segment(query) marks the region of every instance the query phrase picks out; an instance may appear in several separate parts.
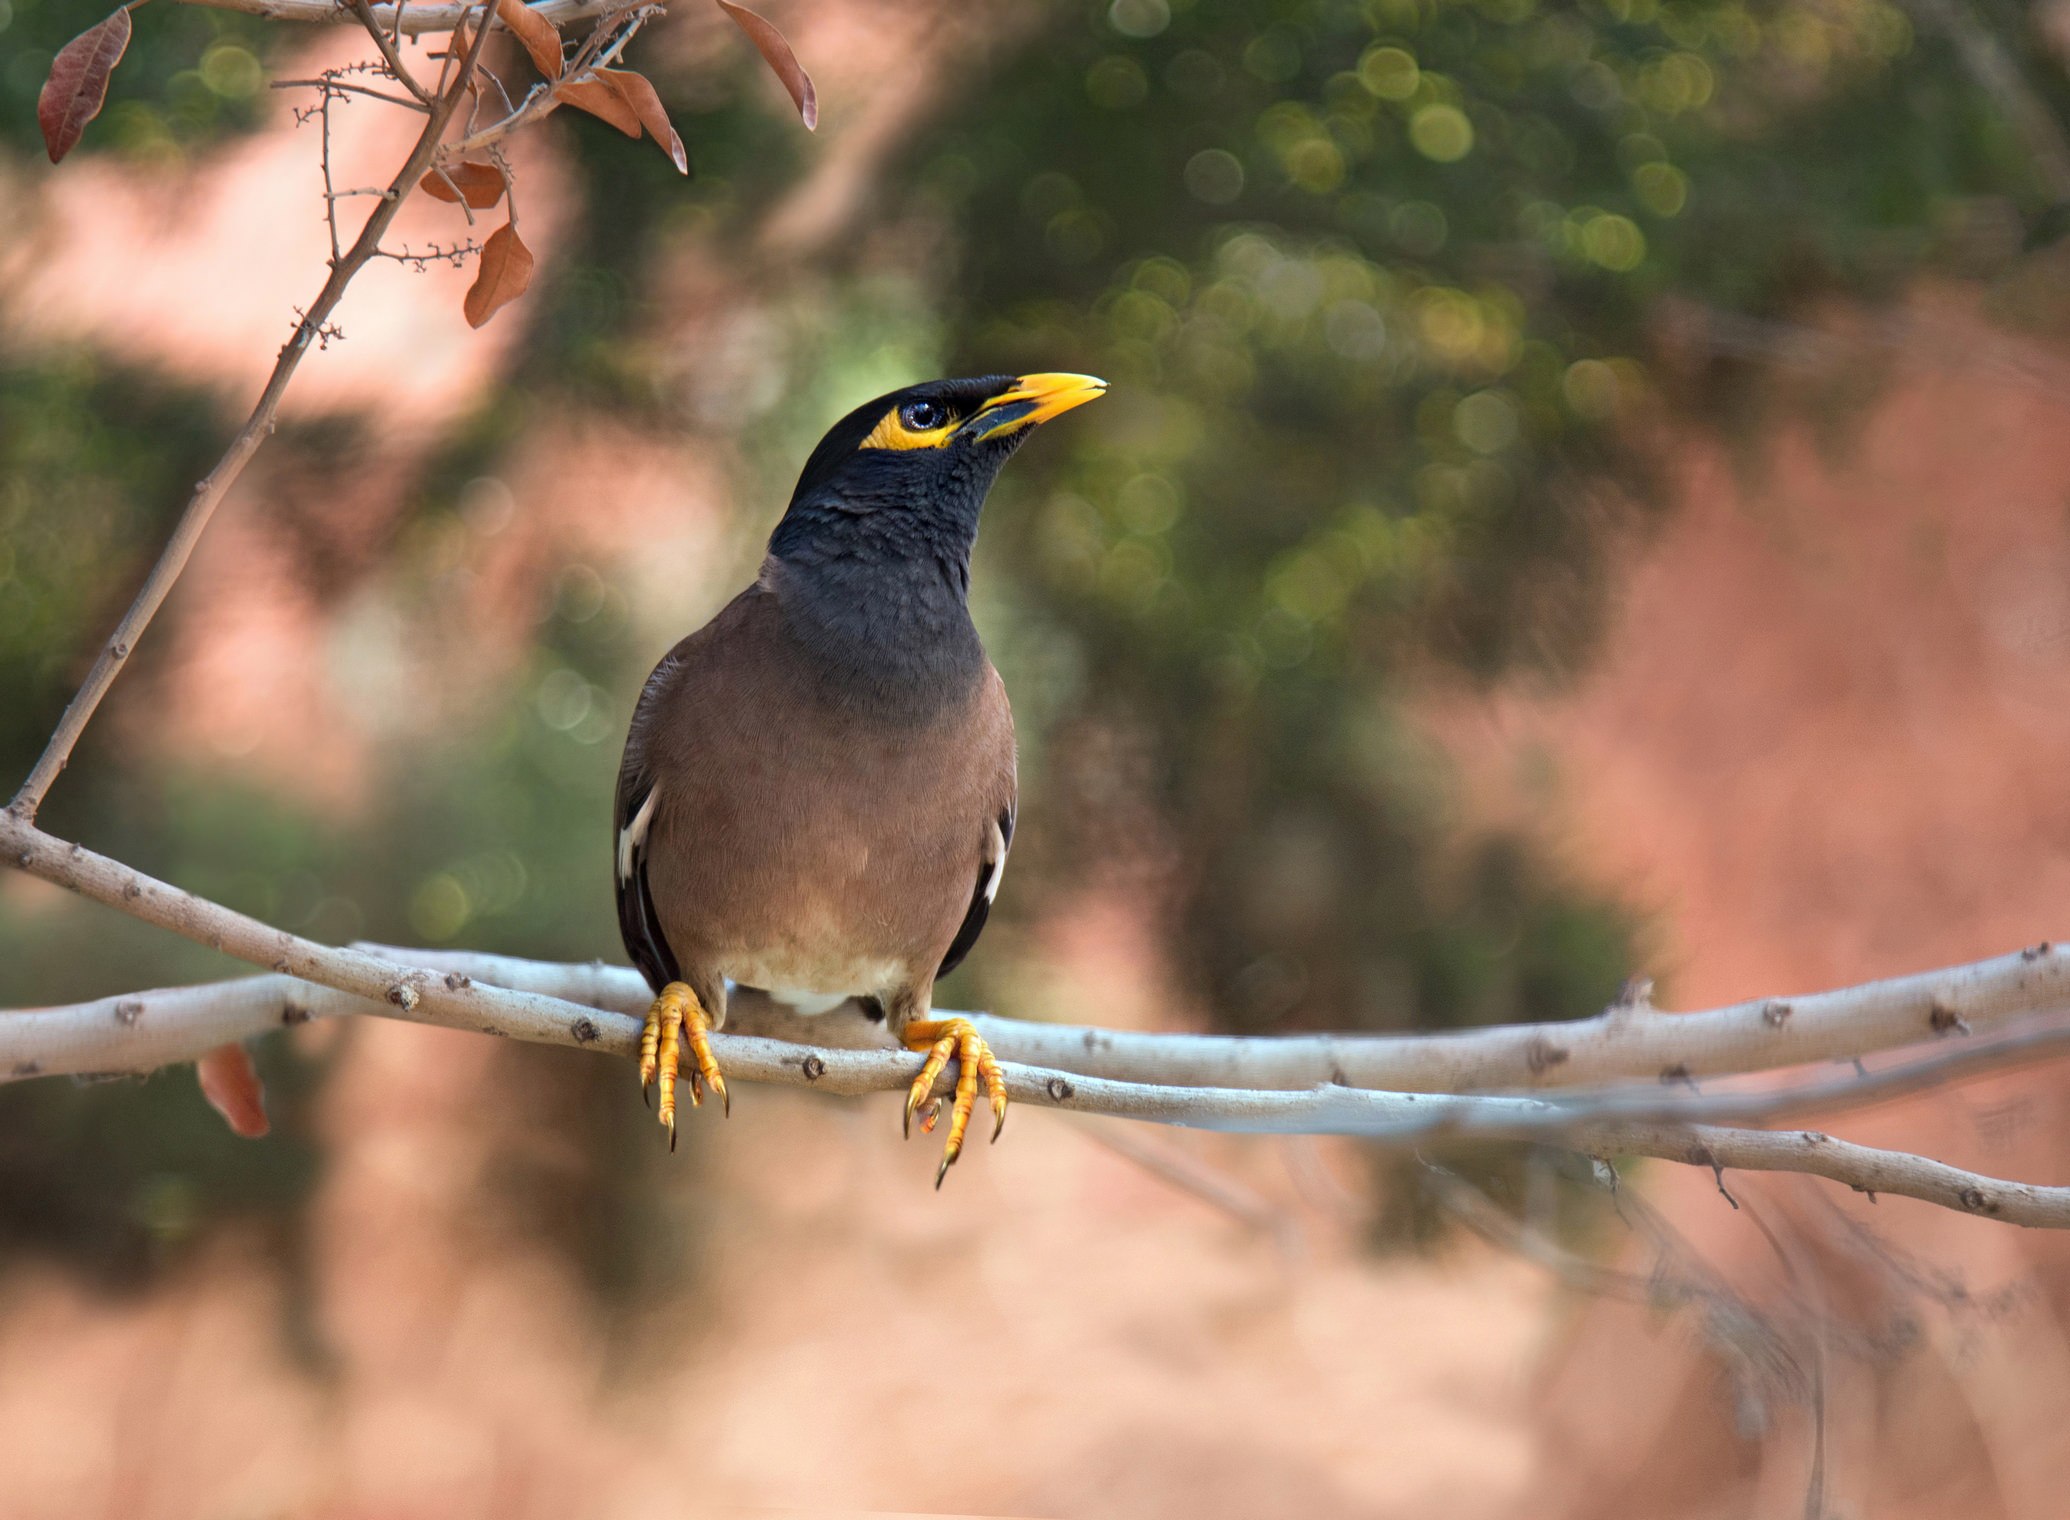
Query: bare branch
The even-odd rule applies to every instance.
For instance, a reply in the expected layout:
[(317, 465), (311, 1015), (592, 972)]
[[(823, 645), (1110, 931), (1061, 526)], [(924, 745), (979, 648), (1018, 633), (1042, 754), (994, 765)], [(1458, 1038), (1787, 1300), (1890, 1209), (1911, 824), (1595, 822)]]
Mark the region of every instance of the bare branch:
[[(358, 85), (330, 77), (310, 79), (287, 79), (272, 81), (269, 87), (280, 90), (307, 88), (323, 91), (327, 99), (333, 93), (358, 95), (402, 108), (420, 112), (426, 109), (413, 100), (370, 87)], [(302, 115), (298, 111), (298, 123)]]
[(1965, 0), (1904, 0), (1905, 7), (1925, 26), (1943, 33), (1985, 99), (1998, 105), (2025, 146), (2038, 178), (2056, 201), (2070, 200), (2070, 138), (2044, 98), (2030, 83), (2007, 47)]
[(393, 37), (382, 26), (368, 0), (351, 0), (352, 8), (375, 42), (391, 74), (419, 102), (429, 109), (436, 99), (411, 73), (403, 61)]
[(25, 824), (33, 822), (43, 800), (101, 702), (178, 577), (218, 505), (272, 430), (280, 401), (309, 347), (329, 329), (331, 319), (351, 280), (374, 255), (406, 196), (428, 170), (449, 121), (465, 96), (489, 29), (482, 27), (449, 88), (433, 108), (406, 161), (391, 182), (389, 195), (377, 202), (348, 252), (332, 261), (328, 277), (279, 356), (255, 406), (213, 470), (197, 486), (182, 517), (127, 613), (104, 646), (80, 689), (66, 709), (48, 746), (6, 811)]
[[(1539, 1098), (1379, 1092), (1326, 1084), (1296, 1092), (1131, 1083), (1002, 1061), (1008, 1093), (1022, 1103), (1146, 1121), (1251, 1133), (1340, 1133), (1400, 1141), (1469, 1132), (1477, 1136), (1547, 1139), (1595, 1155), (1640, 1154), (1698, 1166), (1810, 1172), (1867, 1191), (1903, 1195), (2004, 1222), (2070, 1229), (2070, 1188), (2041, 1188), (1970, 1173), (1928, 1159), (1853, 1145), (1816, 1132), (1743, 1131), (1677, 1121), (1677, 1111), (1755, 1108), (1774, 1099), (1689, 1096), (1653, 1101), (1665, 1117), (1606, 1117)], [(317, 983), (367, 1001), (366, 1012), (546, 1043), (631, 1054), (640, 1023), (627, 1015), (473, 981), (469, 974), (400, 965), (364, 950), (326, 947), (279, 930), (42, 832), (16, 814), (0, 814), (0, 857), (34, 875), (282, 975)], [(849, 1094), (896, 1089), (912, 1081), (922, 1057), (900, 1051), (818, 1048), (745, 1035), (719, 1035), (713, 1045), (730, 1076)], [(108, 1009), (104, 1050), (155, 1025), (148, 1002), (115, 1000)], [(0, 1040), (38, 1032), (32, 1023), (54, 1015), (22, 1014), (0, 1023)], [(17, 1057), (4, 1069), (29, 1077), (48, 1069)], [(287, 1019), (289, 993), (274, 985)]]
[[(1260, 1090), (1369, 1088), (1402, 1093), (1434, 1091), (1395, 1079), (1417, 1075), (1417, 1046), (1449, 1043), (1456, 1035), (1231, 1037), (1191, 1034), (1146, 1034), (967, 1013), (1002, 1058), (1088, 1076), (1166, 1086), (1215, 1086)], [(1669, 1122), (1744, 1122), (1850, 1111), (1987, 1071), (2055, 1056), (2070, 1048), (2070, 1022), (2058, 1016), (2031, 1016), (1972, 1039), (1934, 1041), (1920, 1054), (1870, 1071), (1857, 1060), (1830, 1075), (1799, 1067), (1781, 1084), (1766, 1072), (1756, 1086), (1726, 1081), (1703, 1089), (1644, 1080), (1650, 1066), (1605, 1056), (1606, 1069), (1642, 1080), (1542, 1089), (1544, 1122), (1552, 1126), (1577, 1117)], [(11, 1061), (31, 1061), (48, 1073), (148, 1067), (191, 1058), (216, 1045), (266, 1032), (289, 1004), (310, 999), (259, 977), (238, 979), (16, 1014), (0, 1031), (0, 1071)], [(389, 963), (636, 1018), (650, 1002), (650, 989), (631, 968), (594, 963), (570, 965), (473, 952), (410, 949), (364, 944), (352, 947)], [(728, 1027), (805, 1046), (898, 1050), (881, 1023), (835, 1013), (807, 1019), (746, 989), (735, 990)], [(1395, 1069), (1383, 1061), (1361, 1063), (1369, 1080), (1309, 1079), (1302, 1066), (1324, 1054), (1369, 1044), (1413, 1058)], [(125, 1002), (152, 1013), (150, 1038), (140, 1043), (137, 1017), (123, 1021), (132, 1032), (117, 1050), (107, 1010)], [(1467, 1109), (1453, 1109), (1448, 1125), (1420, 1114), (1410, 1129), (1419, 1134), (1454, 1126)], [(378, 1013), (382, 1009), (316, 1001), (317, 1014)], [(1540, 1035), (1561, 1025), (1482, 1030), (1487, 1035)], [(1684, 1015), (1677, 1021), (1696, 1029), (1704, 1015)], [(1347, 1133), (1377, 1133), (1355, 1122)], [(178, 928), (156, 913), (139, 915)]]
[[(479, 7), (471, 0), (441, 0), (437, 3), (373, 4), (368, 7), (376, 27), (385, 28), (391, 37), (451, 32), (463, 18), (471, 18)], [(185, 3), (239, 11), (272, 19), (319, 24), (342, 24), (358, 20), (355, 10), (340, 0), (181, 0)], [(557, 25), (615, 13), (652, 0), (540, 0), (529, 8), (545, 19)]]
[[(2036, 1016), (2070, 1008), (2070, 947), (2045, 943), (1990, 960), (1788, 999), (1768, 998), (1700, 1012), (1670, 1013), (1628, 1004), (1584, 1020), (1417, 1035), (1173, 1036), (1093, 1027), (1003, 1020), (981, 1026), (1001, 1052), (1028, 1062), (1121, 1080), (1286, 1089), (1328, 1084), (1409, 1092), (1522, 1091), (1605, 1086), (1622, 1081), (1699, 1080), (1842, 1060), (1928, 1043), (1952, 1064), (1987, 1066), (1998, 1049), (1986, 1040)], [(650, 994), (631, 968), (573, 967), (473, 952), (381, 951), (495, 982), (633, 1012), (643, 1010)], [(783, 1021), (772, 1011), (765, 1031), (807, 1042), (825, 1039), (828, 1019)], [(2046, 1036), (2020, 1031), (2021, 1053)], [(1956, 1019), (1969, 1027), (1971, 1039), (1959, 1036)]]

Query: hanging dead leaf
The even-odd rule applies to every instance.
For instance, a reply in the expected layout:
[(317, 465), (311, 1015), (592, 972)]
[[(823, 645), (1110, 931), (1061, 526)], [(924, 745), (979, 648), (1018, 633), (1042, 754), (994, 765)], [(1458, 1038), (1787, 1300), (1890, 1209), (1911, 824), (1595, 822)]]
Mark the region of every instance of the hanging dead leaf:
[(37, 101), (37, 116), (50, 161), (56, 164), (77, 145), (87, 124), (102, 110), (113, 69), (123, 56), (132, 34), (132, 21), (126, 6), (66, 44), (56, 55)]
[(790, 94), (808, 130), (816, 129), (818, 111), (815, 88), (784, 37), (774, 25), (752, 10), (727, 0), (716, 0), (717, 4), (740, 28), (754, 45)]
[(520, 0), (497, 0), (497, 15), (517, 37), (540, 73), (548, 79), (559, 79), (563, 70), (562, 38), (552, 23)]
[(667, 152), (679, 173), (687, 175), (689, 168), (686, 150), (655, 88), (648, 79), (634, 71), (598, 70), (598, 77), (606, 81), (632, 111), (650, 136)]
[(253, 1139), (265, 1136), (270, 1127), (264, 1104), (263, 1089), (247, 1052), (241, 1044), (231, 1043), (213, 1049), (199, 1059), (196, 1069), (202, 1095), (239, 1137)]
[(464, 298), (463, 310), (470, 327), (480, 328), (502, 307), (523, 294), (532, 279), (535, 258), (519, 237), (514, 227), (507, 224), (490, 235), (483, 247), (479, 259), (477, 277)]
[(420, 182), (420, 187), (433, 198), (451, 204), (464, 201), (469, 208), (477, 210), (492, 208), (502, 197), (507, 184), (503, 171), (494, 164), (478, 162), (462, 162), (428, 172)]
[(565, 81), (555, 87), (554, 95), (563, 102), (588, 112), (609, 123), (632, 138), (641, 136), (642, 123), (634, 108), (610, 80), (593, 78), (576, 81)]

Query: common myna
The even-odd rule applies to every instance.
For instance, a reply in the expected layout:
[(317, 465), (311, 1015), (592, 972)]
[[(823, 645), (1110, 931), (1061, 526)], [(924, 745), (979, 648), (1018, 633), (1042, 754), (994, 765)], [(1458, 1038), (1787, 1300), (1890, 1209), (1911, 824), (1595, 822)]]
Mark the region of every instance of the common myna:
[(824, 1013), (852, 999), (884, 1018), (905, 1047), (931, 1053), (905, 1104), (906, 1128), (949, 1058), (960, 1066), (938, 1185), (959, 1154), (981, 1080), (1000, 1128), (1007, 1098), (995, 1058), (968, 1019), (930, 1019), (933, 984), (965, 958), (980, 934), (1001, 879), (1017, 816), (1015, 740), (1008, 698), (967, 611), (970, 563), (981, 507), (998, 472), (1035, 425), (1105, 393), (1105, 381), (1070, 373), (933, 381), (872, 400), (835, 424), (808, 459), (755, 582), (665, 656), (646, 681), (632, 720), (615, 797), (616, 893), (624, 945), (655, 992), (641, 1045), (641, 1091), (658, 1082), (660, 1120), (674, 1138), (676, 1075), (687, 1042), (692, 1103), (701, 1102), (700, 1080), (728, 1099), (707, 1035), (725, 1021), (729, 983), (758, 989), (803, 1013)]

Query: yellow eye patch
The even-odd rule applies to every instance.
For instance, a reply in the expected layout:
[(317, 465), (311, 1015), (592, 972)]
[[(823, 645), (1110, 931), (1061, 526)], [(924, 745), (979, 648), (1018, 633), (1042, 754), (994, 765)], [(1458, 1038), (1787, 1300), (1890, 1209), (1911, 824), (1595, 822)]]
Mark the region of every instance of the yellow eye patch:
[(938, 426), (923, 430), (910, 427), (903, 419), (904, 406), (887, 412), (859, 446), (864, 449), (910, 450), (943, 447), (957, 426), (958, 419), (940, 407), (946, 419)]

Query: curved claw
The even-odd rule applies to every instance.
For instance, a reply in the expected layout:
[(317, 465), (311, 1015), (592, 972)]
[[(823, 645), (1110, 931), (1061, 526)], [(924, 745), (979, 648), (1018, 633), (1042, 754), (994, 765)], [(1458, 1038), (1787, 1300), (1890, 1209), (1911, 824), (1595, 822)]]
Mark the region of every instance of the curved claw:
[[(650, 1093), (659, 1093), (659, 1120), (669, 1134), (671, 1152), (677, 1145), (676, 1112), (679, 1072), (686, 1081), (691, 1106), (701, 1106), (706, 1083), (720, 1096), (730, 1116), (730, 1099), (708, 1039), (711, 1022), (693, 990), (684, 982), (671, 982), (657, 995), (647, 1014), (640, 1045), (640, 1074), (643, 1105), (655, 1106)], [(686, 1046), (691, 1058), (686, 1064), (682, 1057)]]
[[(989, 1047), (969, 1019), (919, 1020), (906, 1026), (903, 1038), (909, 1049), (928, 1049), (928, 1059), (908, 1093), (903, 1132), (910, 1137), (912, 1115), (918, 1111), (950, 1057), (957, 1059), (958, 1069), (943, 1155), (937, 1172), (936, 1185), (939, 1189), (949, 1169), (959, 1157), (981, 1085), (995, 1117), (994, 1143), (1003, 1131), (1008, 1101), (1002, 1072)], [(931, 1131), (941, 1106), (938, 1099), (929, 1109), (922, 1122), (923, 1131)]]

